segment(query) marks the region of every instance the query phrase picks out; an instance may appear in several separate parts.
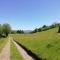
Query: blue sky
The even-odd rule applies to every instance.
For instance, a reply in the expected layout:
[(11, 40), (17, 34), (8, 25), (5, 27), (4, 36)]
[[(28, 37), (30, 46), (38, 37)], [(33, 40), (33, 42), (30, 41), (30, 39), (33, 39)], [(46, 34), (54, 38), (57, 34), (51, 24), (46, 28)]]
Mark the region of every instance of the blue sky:
[(20, 29), (27, 30), (31, 30), (37, 27), (39, 27), (45, 24), (48, 25), (49, 25), (55, 22), (60, 22), (60, 0), (0, 0), (0, 22), (1, 24), (5, 23), (9, 23), (12, 27), (12, 29)]

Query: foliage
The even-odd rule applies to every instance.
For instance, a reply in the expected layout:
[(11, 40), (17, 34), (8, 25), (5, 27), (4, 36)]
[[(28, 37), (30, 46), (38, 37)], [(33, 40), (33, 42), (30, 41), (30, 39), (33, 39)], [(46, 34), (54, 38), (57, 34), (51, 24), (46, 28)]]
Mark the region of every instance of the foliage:
[(54, 28), (58, 27), (60, 24), (60, 23), (53, 23), (53, 24), (49, 26), (45, 25), (41, 26), (43, 27), (37, 28), (30, 33), (34, 33), (44, 31)]
[(58, 32), (60, 33), (60, 25), (59, 28)]
[(0, 38), (2, 35), (2, 27), (0, 23)]
[(4, 37), (5, 36), (6, 38), (11, 31), (11, 28), (9, 24), (6, 23), (2, 25), (0, 23), (0, 37)]
[(6, 38), (11, 31), (11, 28), (9, 24), (5, 23), (7, 24), (3, 24), (2, 29), (3, 27), (3, 34), (7, 35), (6, 36)]
[(46, 28), (48, 26), (44, 25), (43, 24), (42, 28)]
[(41, 32), (43, 30), (40, 28), (38, 28), (38, 32)]
[(20, 34), (24, 33), (24, 31), (22, 30), (17, 30), (17, 33)]
[(13, 31), (12, 29), (11, 34), (16, 34), (17, 33), (14, 29)]
[(11, 34), (23, 34), (25, 32), (22, 30), (13, 30), (12, 29)]

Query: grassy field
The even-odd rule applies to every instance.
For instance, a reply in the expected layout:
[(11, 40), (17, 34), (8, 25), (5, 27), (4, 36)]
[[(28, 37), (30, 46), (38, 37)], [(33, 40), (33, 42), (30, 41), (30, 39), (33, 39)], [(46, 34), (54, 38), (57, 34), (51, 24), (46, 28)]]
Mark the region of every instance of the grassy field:
[(15, 45), (11, 42), (11, 60), (23, 60), (22, 56), (20, 54), (17, 49)]
[(6, 43), (8, 39), (9, 38), (0, 38), (0, 53), (2, 49)]
[(15, 37), (13, 38), (25, 46), (33, 52), (35, 53), (40, 57), (46, 58), (48, 60), (60, 60), (60, 33), (57, 33), (58, 28), (55, 28), (45, 31), (32, 34), (19, 34), (21, 35), (17, 34), (11, 36)]

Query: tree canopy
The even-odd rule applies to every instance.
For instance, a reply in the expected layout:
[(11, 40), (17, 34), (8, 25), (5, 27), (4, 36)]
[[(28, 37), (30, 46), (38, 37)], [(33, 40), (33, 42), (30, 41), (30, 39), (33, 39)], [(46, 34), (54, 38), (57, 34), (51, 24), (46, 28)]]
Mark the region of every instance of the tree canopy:
[(11, 26), (8, 24), (6, 23), (2, 25), (0, 23), (0, 36), (5, 36), (6, 38), (11, 31)]

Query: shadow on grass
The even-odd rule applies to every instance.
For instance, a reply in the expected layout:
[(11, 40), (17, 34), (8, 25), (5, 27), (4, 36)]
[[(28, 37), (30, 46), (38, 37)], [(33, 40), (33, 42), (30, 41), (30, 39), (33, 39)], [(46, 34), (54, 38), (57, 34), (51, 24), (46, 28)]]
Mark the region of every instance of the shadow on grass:
[(14, 41), (26, 51), (29, 56), (30, 56), (35, 60), (45, 60), (47, 59), (43, 59), (42, 57), (39, 57), (34, 53), (30, 50), (28, 49), (17, 41), (15, 39)]

